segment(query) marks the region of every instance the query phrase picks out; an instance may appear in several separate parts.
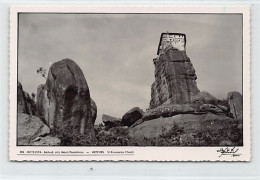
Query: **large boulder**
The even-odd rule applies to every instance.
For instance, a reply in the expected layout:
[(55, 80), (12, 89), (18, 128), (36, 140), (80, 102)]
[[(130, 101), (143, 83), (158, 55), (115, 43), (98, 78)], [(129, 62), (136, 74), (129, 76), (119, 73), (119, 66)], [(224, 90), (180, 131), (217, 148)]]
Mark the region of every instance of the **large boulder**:
[(41, 118), (45, 120), (45, 121), (51, 129), (52, 132), (60, 137), (64, 137), (79, 134), (83, 135), (84, 134), (91, 137), (94, 137), (94, 125), (91, 108), (91, 100), (90, 95), (89, 88), (82, 71), (78, 65), (73, 61), (69, 59), (64, 59), (55, 63), (50, 67), (45, 85), (39, 86), (37, 94), (37, 108)]
[(109, 128), (113, 127), (122, 126), (121, 119), (117, 118), (104, 114), (102, 116), (102, 120), (106, 127), (111, 127)]
[[(146, 121), (134, 127), (129, 127), (129, 136), (136, 140), (140, 144), (147, 144), (146, 140), (157, 138), (169, 132), (173, 129), (177, 132), (178, 131), (183, 131), (181, 139), (182, 138), (190, 136), (195, 135), (199, 132), (210, 132), (220, 130), (220, 134), (222, 130), (229, 131), (232, 133), (239, 133), (233, 130), (233, 129), (241, 129), (242, 121), (232, 119), (226, 116), (222, 115), (218, 115), (211, 113), (205, 114), (181, 114), (171, 117), (166, 118), (162, 118), (162, 117), (148, 121)], [(224, 140), (227, 137), (223, 137)], [(214, 145), (219, 145), (218, 143)], [(239, 140), (242, 141), (242, 139)], [(167, 137), (170, 138), (172, 137)]]
[(18, 113), (18, 145), (29, 145), (37, 138), (41, 136), (43, 136), (50, 133), (50, 131), (49, 127), (44, 124), (39, 118), (35, 116), (31, 116), (27, 114), (22, 113)]
[(22, 85), (18, 80), (17, 85), (17, 112), (20, 113), (27, 113), (28, 115), (28, 108), (26, 102), (25, 96), (22, 86)]
[(135, 108), (130, 109), (128, 112), (123, 115), (122, 119), (122, 123), (124, 126), (128, 126), (129, 127), (135, 123), (135, 122), (143, 117), (144, 112), (138, 107), (133, 107)]
[(231, 117), (235, 118), (236, 119), (242, 119), (243, 117), (243, 99), (242, 95), (238, 92), (234, 92), (236, 91), (233, 92), (229, 92), (227, 96), (227, 98), (229, 106)]
[(91, 106), (92, 120), (92, 121), (94, 125), (97, 115), (97, 108), (96, 104), (92, 98), (91, 101)]
[(172, 104), (168, 105), (162, 105), (156, 108), (147, 110), (144, 114), (143, 118), (141, 118), (145, 121), (158, 118), (161, 117), (170, 117), (179, 114), (191, 114), (198, 113), (200, 112), (196, 112), (196, 108), (189, 104)]
[(150, 109), (155, 108), (167, 102), (170, 104), (183, 104), (190, 103), (192, 97), (198, 94), (199, 90), (197, 86), (196, 81), (197, 77), (195, 73), (195, 70), (189, 58), (186, 54), (186, 51), (181, 51), (177, 49), (170, 45), (170, 46), (166, 48), (164, 52), (157, 57), (159, 58), (154, 59), (155, 71), (155, 81), (152, 85), (151, 90), (151, 94)]

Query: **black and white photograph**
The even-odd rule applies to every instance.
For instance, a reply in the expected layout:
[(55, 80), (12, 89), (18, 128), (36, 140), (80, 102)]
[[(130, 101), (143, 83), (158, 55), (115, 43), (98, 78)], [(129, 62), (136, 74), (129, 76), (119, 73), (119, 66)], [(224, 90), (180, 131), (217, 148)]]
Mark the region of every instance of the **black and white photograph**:
[(245, 64), (244, 43), (243, 13), (83, 13), (67, 12), (63, 13), (47, 12), (19, 12), (17, 16), (17, 82), (16, 135), (16, 147), (92, 147), (174, 147), (215, 147), (215, 152), (221, 155), (240, 156), (239, 151), (245, 144), (245, 126), (249, 126), (250, 120), (244, 121), (245, 105), (244, 72), (243, 68)]

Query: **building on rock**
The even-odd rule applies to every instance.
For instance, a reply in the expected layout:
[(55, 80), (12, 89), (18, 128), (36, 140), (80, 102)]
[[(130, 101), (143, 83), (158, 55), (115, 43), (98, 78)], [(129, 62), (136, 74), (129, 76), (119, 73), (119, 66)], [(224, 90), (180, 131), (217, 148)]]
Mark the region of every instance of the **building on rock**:
[(155, 108), (163, 104), (185, 104), (191, 102), (191, 98), (199, 93), (199, 90), (197, 86), (196, 81), (197, 77), (195, 73), (195, 70), (189, 58), (186, 54), (186, 35), (178, 33), (170, 33), (162, 33), (159, 44), (157, 53), (158, 57), (154, 59), (155, 71), (155, 81), (152, 85), (151, 90), (151, 94), (150, 109)]

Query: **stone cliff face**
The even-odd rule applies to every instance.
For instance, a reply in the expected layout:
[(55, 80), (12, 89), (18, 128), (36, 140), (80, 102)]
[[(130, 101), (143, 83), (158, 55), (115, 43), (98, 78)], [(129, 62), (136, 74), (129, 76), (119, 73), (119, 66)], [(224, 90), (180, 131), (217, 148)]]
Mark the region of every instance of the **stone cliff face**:
[(191, 102), (191, 98), (199, 93), (199, 90), (196, 83), (197, 75), (196, 77), (195, 70), (191, 62), (185, 51), (181, 51), (177, 49), (170, 45), (154, 60), (155, 70), (155, 81), (152, 85), (151, 90), (151, 94), (150, 109), (155, 108), (161, 105), (166, 102), (170, 104), (183, 104)]
[[(92, 110), (96, 117), (96, 109), (97, 108), (91, 109), (91, 100), (88, 85), (82, 72), (79, 66), (73, 61), (69, 59), (65, 59), (60, 61), (53, 64), (50, 68), (47, 79), (46, 84), (38, 86), (37, 99), (37, 110), (40, 118), (45, 120), (46, 124), (50, 127), (51, 131), (58, 135), (63, 136), (69, 136), (72, 134), (86, 134), (94, 138), (94, 120), (92, 116)], [(92, 102), (92, 103), (94, 107), (94, 102)]]

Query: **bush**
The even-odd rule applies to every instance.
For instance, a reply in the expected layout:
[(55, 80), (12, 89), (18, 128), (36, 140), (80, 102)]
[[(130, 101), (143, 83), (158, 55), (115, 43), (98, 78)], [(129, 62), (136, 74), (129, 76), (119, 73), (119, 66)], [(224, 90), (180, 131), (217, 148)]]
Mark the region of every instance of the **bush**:
[(172, 128), (167, 132), (168, 131), (164, 131), (158, 138), (154, 138), (150, 140), (150, 144), (153, 146), (179, 146), (181, 144), (181, 140), (180, 138), (181, 136), (184, 132), (184, 128), (182, 127), (180, 127), (176, 124), (174, 124)]

